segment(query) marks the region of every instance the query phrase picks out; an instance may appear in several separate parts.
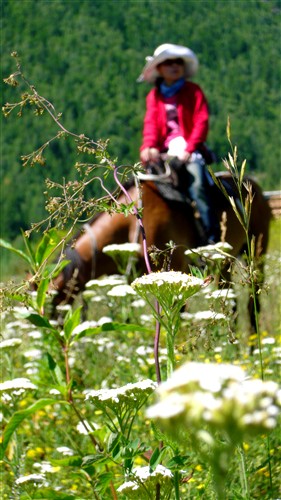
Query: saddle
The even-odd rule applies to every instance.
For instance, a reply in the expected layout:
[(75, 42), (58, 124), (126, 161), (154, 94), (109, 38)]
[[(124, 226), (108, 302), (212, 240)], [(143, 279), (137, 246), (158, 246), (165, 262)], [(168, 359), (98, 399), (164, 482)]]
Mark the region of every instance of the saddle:
[[(166, 171), (164, 162), (150, 164), (147, 169), (148, 179), (151, 173), (152, 174), (154, 183), (162, 197), (167, 201), (178, 202), (189, 205), (193, 202), (188, 193), (189, 188), (193, 181), (193, 177), (186, 168), (185, 164), (176, 158), (174, 158), (169, 162), (169, 166), (171, 167), (169, 176), (165, 175)], [(225, 208), (228, 204), (228, 203), (224, 195), (215, 183), (208, 172), (206, 170), (206, 177), (205, 181), (208, 185), (208, 192), (211, 199), (215, 201), (215, 205)], [(228, 195), (233, 197), (238, 206), (240, 202), (237, 194), (228, 181), (226, 172), (216, 172), (215, 175), (220, 181)], [(145, 176), (144, 174), (143, 180), (145, 180)]]
[[(160, 195), (169, 203), (181, 203), (184, 211), (192, 210), (200, 242), (200, 244), (206, 244), (206, 238), (204, 226), (199, 212), (198, 211), (195, 200), (192, 200), (188, 193), (194, 177), (188, 171), (185, 164), (176, 158), (173, 158), (166, 166), (163, 160), (159, 163), (150, 165), (147, 170), (148, 176), (152, 177)], [(207, 170), (206, 175), (205, 182), (207, 186), (207, 193), (206, 200), (213, 211), (213, 215), (214, 233), (217, 233), (218, 229), (216, 219), (215, 212), (217, 208), (224, 210), (229, 206), (229, 202), (225, 196), (215, 183)], [(228, 195), (234, 198), (238, 210), (240, 206), (240, 201), (227, 179), (227, 175), (224, 171), (215, 174), (219, 179), (225, 190)], [(169, 172), (167, 176), (167, 167)]]
[(179, 202), (190, 206), (192, 201), (188, 194), (188, 189), (192, 182), (192, 177), (187, 170), (182, 162), (176, 158), (174, 158), (169, 162), (170, 172), (169, 176), (166, 176), (165, 166), (164, 162), (150, 164), (147, 169), (148, 176), (152, 175), (154, 179), (154, 182), (161, 196), (166, 200), (172, 202)]

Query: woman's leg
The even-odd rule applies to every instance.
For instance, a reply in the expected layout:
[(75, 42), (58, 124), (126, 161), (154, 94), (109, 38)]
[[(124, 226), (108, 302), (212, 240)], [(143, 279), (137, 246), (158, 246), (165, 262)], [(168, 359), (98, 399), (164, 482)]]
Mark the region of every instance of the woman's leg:
[(199, 155), (196, 154), (187, 165), (187, 170), (192, 176), (193, 180), (189, 188), (189, 193), (192, 199), (196, 202), (206, 233), (207, 239), (214, 242), (219, 241), (220, 237), (219, 223), (213, 209), (211, 199), (209, 193), (210, 186), (208, 185), (206, 177), (205, 164), (203, 158)]

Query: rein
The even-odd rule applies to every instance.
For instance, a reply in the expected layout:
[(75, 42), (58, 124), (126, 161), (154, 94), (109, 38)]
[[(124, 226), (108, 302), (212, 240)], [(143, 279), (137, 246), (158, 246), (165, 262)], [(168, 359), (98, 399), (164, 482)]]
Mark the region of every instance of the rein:
[(164, 173), (154, 174), (147, 174), (140, 172), (137, 173), (136, 176), (139, 180), (144, 180), (167, 182), (169, 183), (172, 172), (169, 164), (166, 160), (164, 163), (165, 171)]

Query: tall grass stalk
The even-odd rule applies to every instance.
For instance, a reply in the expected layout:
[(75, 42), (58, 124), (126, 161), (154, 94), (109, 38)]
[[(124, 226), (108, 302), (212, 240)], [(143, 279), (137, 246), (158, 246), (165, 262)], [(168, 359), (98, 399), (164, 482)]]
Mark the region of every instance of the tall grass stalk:
[[(253, 195), (251, 185), (245, 180), (246, 160), (243, 161), (240, 169), (238, 163), (238, 154), (237, 147), (232, 145), (231, 136), (230, 119), (228, 118), (226, 133), (230, 145), (231, 151), (228, 155), (228, 159), (223, 160), (225, 168), (231, 175), (237, 189), (239, 198), (237, 203), (234, 198), (228, 195), (220, 182), (211, 174), (213, 178), (222, 191), (226, 196), (231, 204), (235, 214), (241, 225), (245, 233), (247, 250), (246, 253), (246, 259), (247, 267), (250, 283), (251, 298), (253, 302), (253, 307), (255, 322), (255, 329), (258, 345), (260, 370), (261, 374), (261, 379), (264, 380), (264, 362), (263, 358), (261, 333), (259, 319), (259, 313), (257, 303), (257, 293), (260, 293), (257, 289), (257, 279), (255, 267), (256, 260), (255, 249), (259, 242), (255, 241), (254, 237), (250, 241), (249, 234), (249, 228)], [(269, 477), (270, 489), (272, 492), (272, 481), (271, 458), (269, 451), (270, 447), (269, 440), (269, 436), (267, 436), (268, 459), (269, 469)], [(243, 464), (242, 468), (245, 475), (245, 458), (243, 454)], [(243, 195), (243, 187), (248, 192), (245, 199)], [(242, 456), (240, 452), (241, 461)]]
[(240, 478), (242, 493), (244, 499), (246, 500), (250, 500), (249, 488), (247, 475), (246, 462), (245, 457), (245, 453), (241, 445), (237, 445), (237, 449), (240, 456), (239, 466), (240, 468)]

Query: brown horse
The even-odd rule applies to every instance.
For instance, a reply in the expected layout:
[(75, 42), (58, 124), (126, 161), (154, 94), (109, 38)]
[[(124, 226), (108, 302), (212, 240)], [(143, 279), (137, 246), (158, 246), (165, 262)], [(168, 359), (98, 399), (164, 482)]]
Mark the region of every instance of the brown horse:
[[(125, 216), (119, 213), (110, 214), (105, 212), (96, 217), (87, 229), (80, 234), (72, 246), (67, 248), (65, 258), (71, 261), (54, 281), (54, 286), (58, 293), (54, 300), (54, 305), (66, 302), (71, 303), (77, 294), (84, 289), (85, 285), (91, 279), (117, 272), (114, 261), (101, 251), (105, 246), (114, 243), (134, 242), (142, 239), (137, 228), (138, 223), (134, 215)], [(194, 210), (191, 205), (185, 205), (178, 201), (167, 201), (163, 198), (154, 182), (150, 181), (141, 182), (143, 211), (142, 218), (148, 247), (155, 246), (161, 250), (165, 250), (167, 242), (172, 241), (176, 243), (176, 250), (172, 253), (171, 269), (188, 272), (188, 259), (184, 254), (185, 250), (196, 247), (200, 242), (198, 238), (198, 224), (194, 216)], [(249, 239), (255, 236), (255, 255), (257, 268), (262, 272), (263, 262), (263, 257), (267, 249), (271, 211), (267, 202), (257, 184), (251, 180), (254, 195), (249, 228)], [(222, 220), (222, 213), (226, 214), (226, 225), (224, 239), (233, 247), (232, 254), (237, 257), (244, 251), (246, 243), (245, 233), (230, 204), (215, 185), (212, 189), (214, 204), (218, 220)], [(236, 190), (234, 182), (228, 173), (220, 174), (220, 179), (226, 181), (233, 195)], [(137, 203), (138, 199), (138, 189), (133, 185), (129, 190), (130, 197)], [(253, 302), (251, 297), (249, 303), (250, 323), (254, 326)], [(121, 195), (119, 202), (126, 203), (125, 196)], [(139, 258), (144, 272), (144, 258)], [(246, 197), (246, 189), (242, 195)]]

